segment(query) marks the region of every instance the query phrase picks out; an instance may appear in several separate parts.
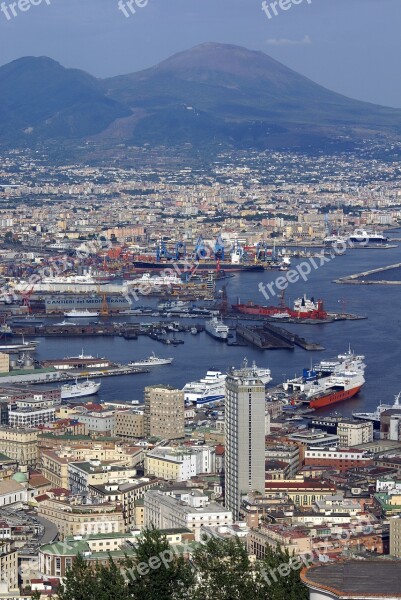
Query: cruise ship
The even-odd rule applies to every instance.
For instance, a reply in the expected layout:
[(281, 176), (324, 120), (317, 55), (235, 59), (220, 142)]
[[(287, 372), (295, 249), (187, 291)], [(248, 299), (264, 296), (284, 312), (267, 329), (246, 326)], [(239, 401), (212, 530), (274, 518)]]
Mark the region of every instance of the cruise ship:
[(229, 327), (216, 317), (213, 317), (212, 319), (205, 322), (205, 330), (209, 335), (218, 340), (223, 341), (227, 341), (229, 332)]
[(94, 395), (97, 393), (102, 383), (89, 380), (82, 382), (77, 382), (77, 380), (75, 384), (69, 384), (61, 386), (61, 400), (67, 400), (79, 398)]
[[(183, 388), (185, 403), (200, 405), (224, 401), (225, 397), (225, 382), (227, 375), (217, 370), (209, 370), (204, 378), (197, 381), (187, 383)], [(265, 386), (272, 380), (270, 369), (257, 367), (253, 362), (252, 368), (253, 370)], [(247, 364), (245, 360), (243, 364)]]

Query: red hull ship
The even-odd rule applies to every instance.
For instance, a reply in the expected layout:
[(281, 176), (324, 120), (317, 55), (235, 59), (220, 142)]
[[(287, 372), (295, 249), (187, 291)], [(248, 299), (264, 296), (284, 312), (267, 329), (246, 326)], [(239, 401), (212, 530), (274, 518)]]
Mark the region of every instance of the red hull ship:
[(349, 390), (342, 390), (330, 393), (326, 395), (312, 399), (309, 404), (310, 408), (318, 409), (322, 408), (341, 402), (345, 401), (355, 396), (361, 389), (362, 385), (360, 385)]
[(324, 309), (323, 301), (319, 299), (316, 303), (313, 298), (309, 300), (305, 297), (298, 299), (294, 302), (294, 308), (287, 307), (282, 303), (278, 306), (263, 306), (255, 304), (251, 302), (244, 304), (239, 303), (233, 306), (233, 309), (243, 314), (271, 317), (283, 318), (287, 317), (291, 318), (302, 319), (323, 320), (328, 318), (328, 314)]

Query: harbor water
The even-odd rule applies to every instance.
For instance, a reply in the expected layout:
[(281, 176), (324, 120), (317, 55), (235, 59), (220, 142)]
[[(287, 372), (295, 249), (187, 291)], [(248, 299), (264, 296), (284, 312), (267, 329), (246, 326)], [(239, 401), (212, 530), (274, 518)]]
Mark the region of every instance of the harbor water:
[[(143, 390), (146, 385), (167, 384), (181, 388), (187, 382), (204, 376), (208, 369), (217, 369), (225, 372), (231, 366), (239, 366), (245, 357), (259, 366), (271, 368), (273, 380), (271, 385), (278, 384), (284, 380), (301, 374), (303, 368), (346, 351), (350, 345), (356, 353), (365, 355), (367, 367), (365, 374), (366, 384), (356, 398), (320, 411), (322, 415), (337, 411), (349, 416), (354, 410), (372, 410), (381, 402), (392, 403), (394, 397), (401, 389), (399, 363), (401, 356), (401, 286), (334, 284), (335, 279), (359, 272), (401, 262), (401, 246), (389, 249), (349, 249), (346, 254), (329, 260), (317, 268), (312, 265), (310, 274), (296, 283), (289, 284), (285, 294), (285, 303), (291, 307), (295, 299), (303, 295), (324, 300), (325, 309), (331, 312), (344, 312), (367, 316), (367, 320), (345, 321), (323, 324), (282, 324), (286, 329), (294, 331), (308, 340), (322, 344), (326, 350), (317, 352), (308, 352), (297, 347), (293, 350), (260, 350), (252, 346), (229, 346), (212, 338), (206, 334), (176, 333), (177, 338), (183, 339), (185, 343), (177, 346), (165, 345), (141, 335), (137, 340), (126, 340), (120, 337), (41, 338), (37, 354), (39, 359), (75, 356), (81, 353), (103, 356), (121, 364), (148, 357), (152, 352), (161, 357), (174, 357), (173, 365), (155, 367), (148, 373), (131, 376), (103, 378), (101, 389), (97, 396), (98, 402), (143, 400)], [(279, 290), (274, 298), (266, 290), (266, 298), (260, 290), (260, 284), (268, 285), (286, 272), (266, 271), (262, 273), (238, 273), (218, 285), (225, 284), (229, 301), (234, 303), (239, 299), (243, 302), (250, 300), (258, 304), (277, 305), (279, 301)], [(136, 322), (150, 322), (152, 317), (124, 316), (121, 320)], [(158, 300), (140, 298), (140, 305), (156, 305)], [(309, 263), (308, 259), (292, 261), (292, 268), (296, 268), (301, 262)], [(193, 324), (202, 323), (202, 319), (193, 319)], [(315, 258), (315, 266), (323, 261)]]

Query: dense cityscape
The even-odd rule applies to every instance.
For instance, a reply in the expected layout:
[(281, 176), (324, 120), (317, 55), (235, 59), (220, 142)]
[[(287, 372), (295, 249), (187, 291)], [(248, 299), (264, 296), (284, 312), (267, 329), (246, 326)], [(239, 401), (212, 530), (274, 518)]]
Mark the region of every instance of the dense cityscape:
[[(366, 22), (376, 26), (377, 16), (370, 5), (357, 15), (352, 4), (341, 20), (328, 4), (286, 0), (258, 3), (254, 14), (234, 0), (211, 7), (168, 8), (157, 0), (129, 0), (94, 6), (21, 0), (0, 6), (5, 49), (0, 78), (0, 600), (372, 600), (401, 598), (401, 394), (397, 361), (401, 350), (399, 299), (401, 280), (401, 137), (398, 81), (389, 86), (385, 75), (395, 53), (378, 30), (368, 39)], [(366, 58), (356, 54), (357, 44), (369, 55), (369, 78)]]

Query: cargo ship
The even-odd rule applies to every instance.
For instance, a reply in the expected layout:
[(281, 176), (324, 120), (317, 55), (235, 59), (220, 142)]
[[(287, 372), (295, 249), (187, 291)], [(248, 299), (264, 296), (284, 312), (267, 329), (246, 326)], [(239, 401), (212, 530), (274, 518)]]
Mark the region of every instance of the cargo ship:
[(263, 265), (253, 264), (211, 261), (210, 260), (206, 261), (201, 260), (193, 262), (189, 261), (156, 261), (153, 257), (149, 256), (150, 257), (141, 257), (141, 260), (134, 260), (133, 265), (136, 271), (144, 271), (145, 272), (150, 270), (161, 271), (173, 268), (178, 272), (183, 274), (200, 271), (204, 271), (217, 270), (221, 272), (264, 272), (264, 268)]
[(229, 259), (226, 259), (226, 255), (223, 239), (219, 236), (215, 244), (208, 243), (201, 237), (199, 237), (191, 254), (187, 254), (186, 245), (184, 242), (178, 242), (173, 251), (167, 249), (165, 242), (161, 242), (157, 247), (155, 256), (150, 255), (137, 257), (132, 264), (137, 271), (162, 270), (174, 267), (175, 271), (182, 274), (187, 273), (193, 273), (200, 270), (211, 271), (209, 270), (237, 272), (242, 271), (260, 272), (264, 271), (264, 266), (259, 264), (253, 263), (247, 260), (249, 257), (237, 240), (232, 245)]
[(295, 300), (293, 308), (285, 306), (281, 301), (279, 306), (268, 306), (258, 305), (251, 302), (244, 304), (238, 303), (231, 306), (234, 310), (242, 314), (271, 317), (279, 319), (287, 318), (319, 320), (324, 320), (329, 318), (328, 314), (324, 309), (323, 299), (315, 301), (313, 297), (309, 300), (305, 295), (301, 298)]

